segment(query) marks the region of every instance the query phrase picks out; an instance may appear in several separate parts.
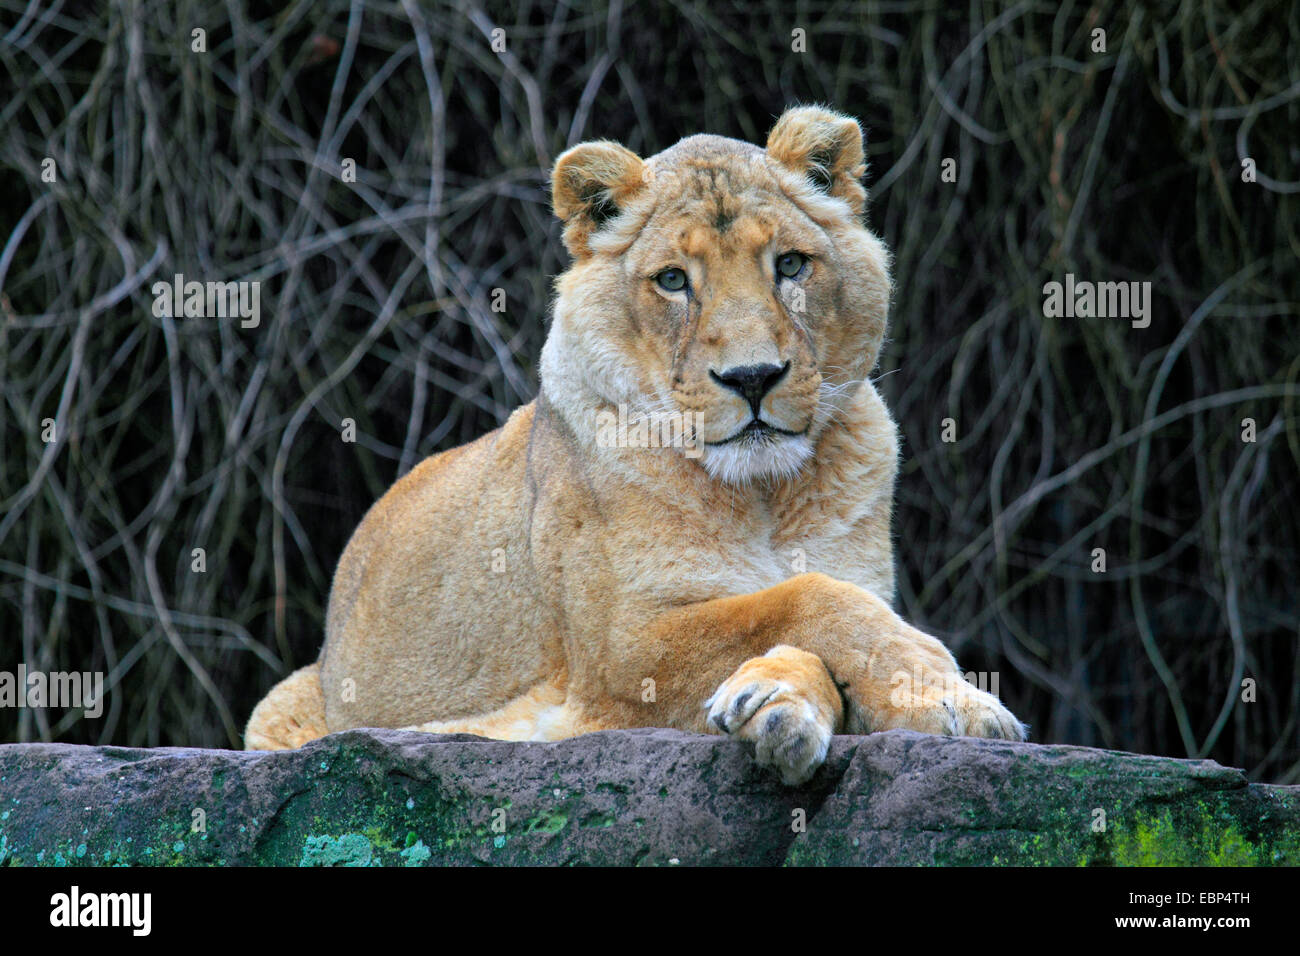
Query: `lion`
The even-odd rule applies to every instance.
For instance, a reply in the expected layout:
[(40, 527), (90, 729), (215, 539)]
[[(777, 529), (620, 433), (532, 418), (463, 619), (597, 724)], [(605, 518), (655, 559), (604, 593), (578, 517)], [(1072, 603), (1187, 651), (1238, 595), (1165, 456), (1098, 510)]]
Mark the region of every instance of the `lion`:
[[(756, 760), (793, 786), (808, 781), (825, 759), (832, 735), (907, 728), (928, 733), (1024, 740), (1027, 730), (997, 698), (964, 680), (948, 648), (895, 613), (891, 513), (899, 450), (897, 428), (869, 377), (882, 345), (891, 293), (890, 254), (867, 226), (863, 131), (856, 120), (821, 107), (796, 107), (780, 116), (763, 147), (713, 135), (692, 135), (646, 161), (612, 140), (582, 143), (561, 154), (552, 171), (552, 202), (572, 264), (557, 280), (552, 325), (540, 356), (540, 394), (497, 429), (469, 444), (431, 456), (405, 475), (368, 511), (342, 554), (330, 591), (321, 657), (278, 683), (250, 715), (246, 748), (284, 750), (348, 727), (384, 727), (549, 742), (598, 730), (652, 726), (729, 735), (752, 743)], [(668, 419), (672, 430), (644, 427)]]

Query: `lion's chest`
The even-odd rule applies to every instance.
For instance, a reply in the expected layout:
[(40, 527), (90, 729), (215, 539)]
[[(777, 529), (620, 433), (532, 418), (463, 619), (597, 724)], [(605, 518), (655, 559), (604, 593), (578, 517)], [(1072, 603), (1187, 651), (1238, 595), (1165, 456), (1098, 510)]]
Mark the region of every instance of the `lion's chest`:
[(892, 601), (893, 569), (887, 515), (858, 514), (835, 516), (810, 513), (783, 520), (781, 515), (763, 511), (738, 514), (722, 510), (706, 514), (663, 511), (654, 534), (641, 540), (642, 545), (617, 572), (618, 584), (641, 598), (653, 595), (675, 605), (761, 591), (802, 573), (819, 572), (859, 585)]

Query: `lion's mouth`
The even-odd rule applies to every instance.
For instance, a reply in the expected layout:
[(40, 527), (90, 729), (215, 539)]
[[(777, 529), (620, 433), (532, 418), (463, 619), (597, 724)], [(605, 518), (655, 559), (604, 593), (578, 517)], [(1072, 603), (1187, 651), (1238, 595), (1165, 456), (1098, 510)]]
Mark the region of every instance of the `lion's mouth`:
[(728, 445), (733, 443), (756, 444), (768, 444), (776, 442), (782, 438), (799, 437), (807, 433), (807, 427), (799, 431), (793, 431), (780, 428), (759, 418), (752, 418), (747, 424), (734, 434), (722, 440), (714, 442), (705, 442), (705, 444), (714, 447)]

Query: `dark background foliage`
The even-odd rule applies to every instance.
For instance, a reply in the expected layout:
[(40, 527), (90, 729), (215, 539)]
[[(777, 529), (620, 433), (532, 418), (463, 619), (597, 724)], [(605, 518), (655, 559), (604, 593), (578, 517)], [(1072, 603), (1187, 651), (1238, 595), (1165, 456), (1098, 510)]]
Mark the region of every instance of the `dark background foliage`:
[[(760, 142), (785, 106), (818, 101), (859, 117), (869, 132), (871, 224), (897, 253), (890, 339), (876, 375), (905, 437), (896, 522), (900, 610), (947, 640), (968, 670), (998, 672), (1000, 694), (1041, 740), (1214, 758), (1267, 780), (1299, 781), (1300, 357), (1297, 275), (1300, 172), (1300, 9), (1294, 4), (783, 2), (480, 6), (399, 2), (53, 4), (0, 0), (0, 635), (0, 669), (104, 670), (111, 688), (105, 717), (87, 721), (78, 711), (0, 710), (0, 739), (234, 746), (253, 703), (281, 676), (317, 654), (330, 573), (367, 505), (424, 455), (478, 437), (535, 394), (551, 281), (566, 263), (546, 194), (547, 169), (561, 150), (586, 138), (616, 138), (646, 156), (701, 130)], [(262, 323), (153, 317), (151, 285), (178, 272), (192, 279), (261, 281)], [(1117, 319), (1044, 318), (1042, 285), (1069, 272), (1090, 281), (1151, 280), (1154, 300), (1148, 329)], [(207, 30), (207, 53), (190, 51), (192, 28)], [(943, 159), (957, 159), (958, 182), (941, 181)], [(342, 419), (356, 419), (357, 442), (340, 441)], [(57, 420), (58, 442), (40, 440), (44, 418)], [(190, 570), (194, 547), (206, 549), (207, 572)], [(41, 181), (43, 158), (56, 160), (57, 183)], [(357, 183), (340, 180), (343, 159), (356, 160)], [(1254, 159), (1258, 181), (1242, 182), (1242, 157)], [(807, 53), (792, 52), (792, 30), (806, 30)], [(1242, 419), (1256, 420), (1258, 441), (1242, 441)], [(1090, 569), (1096, 547), (1107, 550), (1105, 574)], [(942, 442), (943, 419), (956, 421), (958, 441)], [(506, 290), (507, 311), (490, 310), (495, 288)], [(494, 28), (505, 29), (506, 52), (492, 52)], [(1241, 681), (1255, 681), (1255, 702), (1241, 702)]]

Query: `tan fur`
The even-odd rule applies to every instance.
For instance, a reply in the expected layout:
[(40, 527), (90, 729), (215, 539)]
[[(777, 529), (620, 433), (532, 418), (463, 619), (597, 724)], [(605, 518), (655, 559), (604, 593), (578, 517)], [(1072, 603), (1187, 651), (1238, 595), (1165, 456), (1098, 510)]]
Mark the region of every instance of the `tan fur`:
[[(253, 713), (246, 740), (250, 748), (295, 747), (306, 735), (358, 726), (406, 727), (514, 739), (551, 740), (599, 729), (657, 725), (730, 734), (753, 741), (757, 758), (794, 784), (816, 772), (832, 733), (906, 727), (933, 732), (1023, 739), (1024, 728), (996, 699), (963, 681), (946, 647), (902, 621), (891, 608), (894, 584), (890, 520), (897, 454), (896, 428), (868, 377), (885, 333), (890, 288), (888, 251), (861, 223), (863, 146), (857, 122), (824, 109), (799, 107), (778, 120), (765, 149), (716, 136), (693, 136), (647, 161), (608, 141), (577, 146), (560, 157), (553, 175), (553, 202), (575, 263), (558, 279), (554, 321), (541, 357), (541, 395), (489, 436), (427, 460), (401, 479), (366, 515), (341, 557), (330, 598), (318, 680), (310, 667), (279, 684)], [(680, 447), (611, 447), (607, 427), (621, 403), (630, 422), (689, 412)], [(785, 369), (757, 406), (763, 422), (782, 431), (759, 440), (743, 432), (754, 408), (715, 375), (754, 364)], [(805, 273), (782, 279), (773, 263), (792, 250), (809, 256)], [(686, 271), (690, 292), (665, 292), (654, 279), (667, 267)]]
[(278, 683), (254, 710), (248, 723), (245, 738), (246, 749), (253, 750), (290, 749), (299, 747), (330, 732), (325, 718), (323, 697), (319, 680), (319, 664), (313, 663), (294, 672)]

